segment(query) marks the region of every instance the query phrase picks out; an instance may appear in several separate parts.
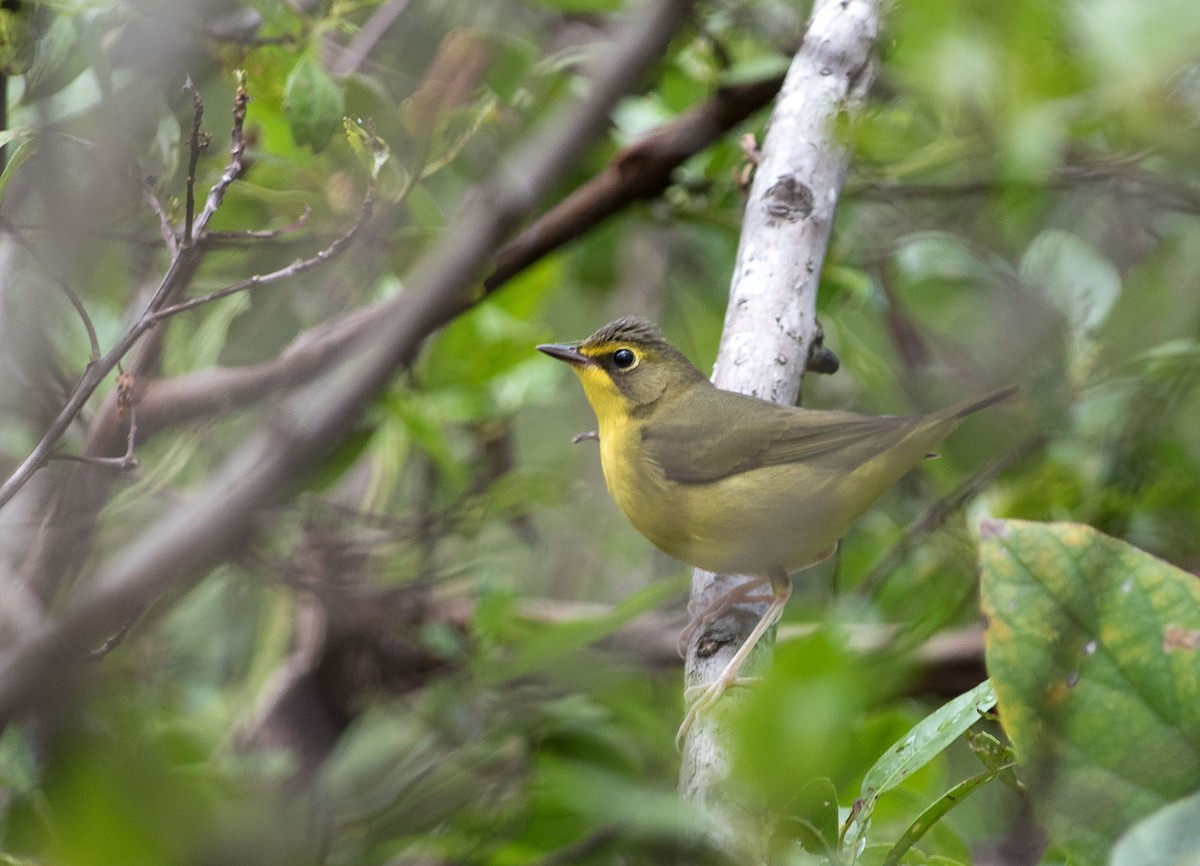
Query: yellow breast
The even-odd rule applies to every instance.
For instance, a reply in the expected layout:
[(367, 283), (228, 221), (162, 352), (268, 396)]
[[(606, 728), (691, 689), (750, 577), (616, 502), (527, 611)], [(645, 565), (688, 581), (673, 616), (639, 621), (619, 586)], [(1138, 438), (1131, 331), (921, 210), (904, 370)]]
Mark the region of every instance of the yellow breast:
[(606, 485), (614, 501), (634, 526), (655, 545), (669, 554), (688, 562), (692, 541), (689, 529), (691, 524), (688, 491), (675, 484), (668, 484), (661, 469), (646, 457), (642, 445), (641, 422), (634, 418), (628, 399), (615, 388), (610, 378), (597, 368), (576, 368), (598, 421), (602, 464)]

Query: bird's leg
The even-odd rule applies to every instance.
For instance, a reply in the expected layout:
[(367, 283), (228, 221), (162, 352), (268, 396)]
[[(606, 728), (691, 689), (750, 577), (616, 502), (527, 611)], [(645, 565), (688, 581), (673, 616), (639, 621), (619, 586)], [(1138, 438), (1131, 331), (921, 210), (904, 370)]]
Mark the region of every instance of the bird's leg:
[(769, 576), (772, 593), (771, 604), (717, 679), (711, 685), (694, 687), (685, 691), (685, 697), (698, 693), (698, 697), (690, 706), (676, 736), (676, 744), (680, 745), (698, 715), (712, 706), (729, 686), (737, 682), (740, 669), (763, 636), (781, 617), (792, 591), (791, 581), (786, 572), (781, 569)]
[(760, 600), (768, 600), (770, 596), (762, 599), (756, 598), (751, 594), (763, 587), (770, 581), (770, 577), (755, 577), (731, 589), (709, 603), (702, 612), (695, 616), (681, 632), (677, 648), (681, 657), (686, 657), (686, 652), (692, 637), (696, 632), (705, 629), (735, 605)]

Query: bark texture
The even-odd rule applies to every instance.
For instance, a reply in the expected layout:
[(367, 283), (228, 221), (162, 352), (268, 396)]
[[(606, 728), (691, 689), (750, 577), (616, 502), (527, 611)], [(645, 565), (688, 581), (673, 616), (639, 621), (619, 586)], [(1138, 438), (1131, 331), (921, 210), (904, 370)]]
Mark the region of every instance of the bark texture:
[[(772, 113), (746, 209), (720, 348), (712, 380), (719, 386), (787, 404), (797, 404), (802, 379), (819, 333), (815, 310), (820, 275), (838, 200), (846, 178), (849, 156), (836, 131), (837, 117), (860, 107), (875, 75), (874, 51), (880, 24), (880, 4), (874, 0), (817, 0), (803, 42), (792, 63)], [(680, 787), (684, 794), (703, 809), (713, 841), (739, 859), (764, 861), (770, 830), (768, 812), (730, 785), (731, 752), (717, 712), (700, 716), (685, 741)], [(687, 649), (686, 686), (703, 686), (715, 681), (765, 609), (766, 604), (738, 605), (706, 629), (698, 630)], [(694, 614), (747, 578), (695, 571), (689, 607)], [(737, 701), (736, 689), (721, 700)]]

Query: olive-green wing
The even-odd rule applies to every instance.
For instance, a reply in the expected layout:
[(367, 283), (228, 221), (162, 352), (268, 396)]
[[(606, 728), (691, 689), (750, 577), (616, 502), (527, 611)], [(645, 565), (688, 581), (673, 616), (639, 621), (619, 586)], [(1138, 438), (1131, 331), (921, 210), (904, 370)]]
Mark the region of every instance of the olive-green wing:
[(873, 416), (831, 411), (799, 410), (712, 388), (702, 388), (687, 395), (687, 408), (672, 415), (668, 406), (643, 431), (643, 444), (648, 457), (660, 466), (669, 480), (687, 484), (709, 483), (760, 467), (809, 461), (819, 458), (827, 469), (849, 471), (898, 442), (925, 419), (899, 416)]

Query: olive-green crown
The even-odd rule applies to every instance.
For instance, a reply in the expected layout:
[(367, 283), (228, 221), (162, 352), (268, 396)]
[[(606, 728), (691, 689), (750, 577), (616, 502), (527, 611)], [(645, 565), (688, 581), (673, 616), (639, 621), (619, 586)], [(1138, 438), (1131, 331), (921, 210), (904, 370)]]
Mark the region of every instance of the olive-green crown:
[(612, 342), (628, 342), (638, 345), (665, 347), (669, 346), (659, 326), (650, 320), (636, 316), (624, 316), (602, 327), (584, 341), (584, 346), (596, 346)]

